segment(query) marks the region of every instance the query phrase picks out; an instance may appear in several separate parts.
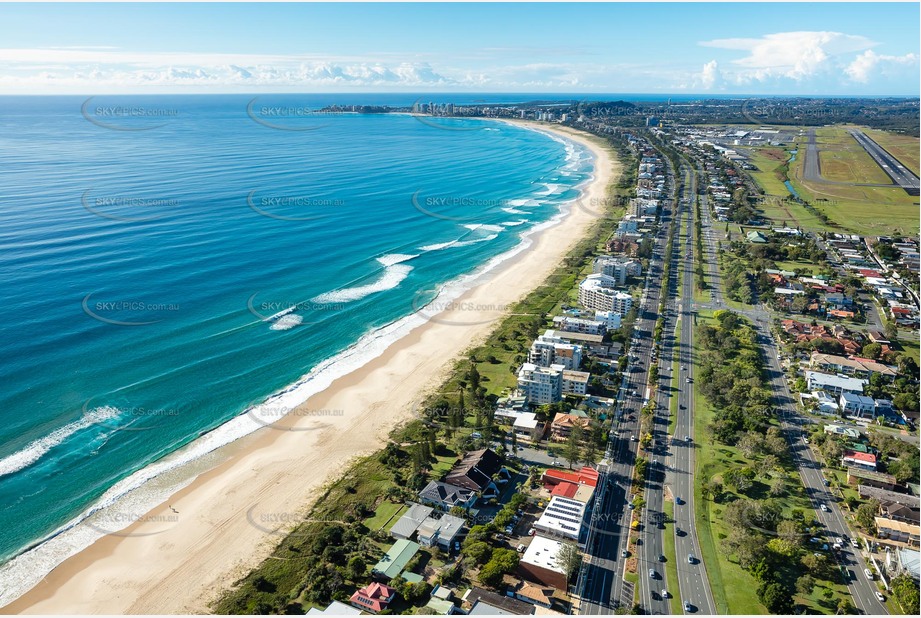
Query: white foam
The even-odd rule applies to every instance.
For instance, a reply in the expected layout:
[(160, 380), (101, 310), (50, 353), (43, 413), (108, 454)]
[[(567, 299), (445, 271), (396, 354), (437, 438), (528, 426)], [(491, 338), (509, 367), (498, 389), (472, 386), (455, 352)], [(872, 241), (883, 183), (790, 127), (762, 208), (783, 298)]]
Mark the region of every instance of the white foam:
[[(423, 307), (414, 313), (362, 336), (356, 343), (337, 355), (322, 362), (298, 381), (267, 399), (264, 403), (248, 410), (185, 446), (123, 479), (111, 488), (87, 510), (29, 549), (0, 567), (0, 607), (7, 605), (33, 587), (67, 558), (81, 551), (106, 534), (123, 529), (131, 524), (130, 517), (118, 516), (123, 513), (145, 513), (188, 485), (207, 467), (190, 465), (217, 449), (278, 420), (277, 409), (292, 409), (326, 388), (335, 380), (354, 371), (383, 354), (388, 347), (430, 319)], [(532, 236), (559, 223), (569, 211), (571, 202), (559, 204), (559, 213), (547, 220), (520, 233), (521, 242), (511, 249), (493, 258), (472, 273), (461, 276), (443, 285), (431, 302), (444, 308), (476, 284), (481, 278), (504, 262), (513, 258), (532, 245)], [(91, 526), (95, 518), (104, 518), (117, 524), (106, 524), (105, 533), (100, 526)], [(260, 418), (260, 410), (271, 410), (267, 418)]]
[(17, 472), (35, 463), (49, 451), (75, 433), (103, 421), (115, 419), (120, 413), (119, 409), (108, 406), (104, 406), (87, 412), (78, 420), (70, 423), (53, 431), (47, 435), (30, 443), (22, 449), (0, 460), (0, 477)]
[(378, 262), (385, 266), (390, 266), (416, 258), (419, 255), (401, 254), (389, 254), (377, 258)]
[(270, 330), (289, 330), (299, 325), (303, 322), (303, 317), (297, 314), (289, 313), (280, 317), (270, 326)]
[(512, 207), (534, 207), (540, 205), (536, 200), (529, 198), (510, 199), (508, 202)]
[(502, 225), (508, 227), (516, 227), (528, 222), (530, 220), (524, 219), (516, 221), (503, 222)]
[(480, 224), (464, 224), (463, 228), (464, 227), (472, 231), (478, 231), (499, 232), (503, 231), (503, 227), (498, 225)]
[(460, 239), (444, 243), (439, 243), (420, 247), (420, 250), (425, 251), (436, 251), (451, 248), (456, 248), (468, 246), (483, 242), (487, 242), (497, 238), (499, 234), (491, 234), (486, 236), (468, 240), (462, 240)]
[(313, 302), (324, 304), (329, 303), (343, 303), (357, 301), (372, 294), (395, 288), (406, 278), (414, 267), (400, 263), (415, 258), (419, 255), (391, 254), (377, 258), (378, 262), (385, 266), (380, 276), (374, 281), (367, 284), (335, 290), (319, 295), (313, 299)]
[(545, 190), (534, 194), (542, 197), (557, 194), (561, 192), (560, 189), (561, 185), (556, 183), (539, 183), (545, 185)]
[(516, 209), (517, 208), (502, 208), (503, 211), (509, 214), (530, 214), (528, 212)]

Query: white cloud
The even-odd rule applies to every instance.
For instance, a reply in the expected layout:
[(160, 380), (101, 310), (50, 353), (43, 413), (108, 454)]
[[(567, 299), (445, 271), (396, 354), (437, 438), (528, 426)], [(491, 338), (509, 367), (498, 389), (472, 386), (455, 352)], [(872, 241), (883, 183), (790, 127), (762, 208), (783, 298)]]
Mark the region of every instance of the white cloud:
[(902, 56), (880, 55), (871, 50), (867, 50), (859, 55), (844, 69), (845, 74), (853, 81), (861, 83), (868, 83), (873, 76), (875, 72), (887, 72), (888, 66), (895, 65), (901, 65), (906, 66), (918, 63), (918, 57), (914, 54), (910, 53)]
[(783, 78), (799, 82), (816, 76), (841, 69), (841, 55), (867, 50), (877, 44), (864, 36), (824, 31), (795, 31), (768, 34), (758, 38), (732, 38), (700, 42), (702, 46), (748, 52), (745, 56), (732, 60), (731, 64), (738, 68), (732, 73), (736, 82), (743, 83)]
[(720, 71), (719, 66), (716, 60), (712, 60), (704, 65), (700, 75), (701, 86), (706, 90), (710, 90), (722, 82), (722, 75)]

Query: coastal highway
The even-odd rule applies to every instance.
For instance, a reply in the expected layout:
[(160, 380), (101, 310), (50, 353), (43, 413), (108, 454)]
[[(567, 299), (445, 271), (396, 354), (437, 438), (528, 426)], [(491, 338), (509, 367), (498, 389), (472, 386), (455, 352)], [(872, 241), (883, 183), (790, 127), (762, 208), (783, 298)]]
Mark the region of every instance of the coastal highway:
[[(788, 441), (793, 462), (797, 467), (806, 492), (813, 502), (817, 519), (825, 526), (827, 536), (833, 537), (848, 536), (855, 538), (841, 512), (836, 499), (825, 487), (821, 467), (803, 440), (809, 423), (798, 413), (779, 362), (779, 350), (771, 333), (771, 313), (766, 307), (761, 306), (739, 312), (753, 322), (758, 331), (762, 351), (765, 355), (768, 384), (772, 390), (773, 402), (784, 433)], [(838, 561), (849, 571), (848, 587), (856, 607), (864, 614), (883, 615), (888, 613), (886, 607), (875, 598), (876, 585), (865, 577), (862, 556), (848, 546), (838, 554)], [(717, 266), (715, 252), (715, 236), (712, 232), (709, 209), (702, 204), (702, 219), (706, 253), (713, 258), (708, 259), (710, 274), (708, 282), (714, 292), (715, 300), (711, 301), (710, 306), (722, 304), (722, 283)], [(829, 511), (820, 510), (823, 503)]]
[[(631, 511), (627, 506), (639, 440), (639, 420), (647, 383), (652, 351), (651, 341), (662, 284), (663, 262), (668, 230), (672, 224), (672, 210), (666, 205), (662, 210), (647, 274), (641, 309), (635, 324), (630, 349), (631, 359), (618, 396), (618, 406), (605, 457), (600, 468), (598, 491), (585, 545), (585, 563), (580, 573), (576, 589), (581, 600), (579, 613), (590, 615), (610, 615), (616, 607), (631, 607), (634, 601), (634, 585), (623, 578), (625, 566)], [(668, 606), (665, 600), (655, 608), (660, 613), (667, 613)], [(669, 185), (674, 188), (674, 171), (668, 166)], [(641, 555), (644, 549), (642, 543), (638, 548)]]
[[(678, 595), (685, 613), (716, 614), (716, 609), (696, 531), (694, 484), (696, 438), (693, 425), (694, 403), (694, 375), (693, 340), (694, 318), (693, 298), (694, 282), (694, 263), (692, 258), (695, 247), (693, 235), (693, 221), (698, 197), (696, 191), (698, 178), (687, 165), (689, 179), (689, 202), (686, 232), (678, 249), (681, 254), (682, 286), (678, 302), (681, 317), (679, 321), (677, 334), (679, 369), (677, 384), (678, 407), (674, 434), (671, 440), (667, 482), (673, 496), (674, 531), (678, 576), (678, 589), (672, 592)], [(685, 601), (689, 604), (689, 610), (684, 610)]]

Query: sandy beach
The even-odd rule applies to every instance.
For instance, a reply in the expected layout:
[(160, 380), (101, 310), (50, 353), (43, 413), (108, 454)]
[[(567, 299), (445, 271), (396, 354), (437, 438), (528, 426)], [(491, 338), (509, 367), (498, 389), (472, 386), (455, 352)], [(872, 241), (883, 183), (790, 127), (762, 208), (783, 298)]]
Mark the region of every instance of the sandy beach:
[[(210, 602), (269, 555), (288, 527), (253, 523), (268, 520), (253, 514), (274, 514), (274, 521), (289, 521), (307, 512), (320, 487), (337, 477), (354, 457), (380, 449), (391, 429), (412, 416), (417, 403), (443, 380), (454, 359), (489, 333), (503, 313), (499, 307), (510, 305), (543, 282), (566, 253), (596, 220), (595, 207), (574, 207), (560, 223), (538, 234), (529, 248), (493, 270), (449, 308), (388, 348), (385, 353), (311, 398), (277, 427), (263, 429), (222, 449), (218, 464), (151, 512), (147, 521), (133, 525), (118, 536), (108, 535), (61, 564), (33, 589), (0, 611), (4, 613), (83, 614), (139, 614), (208, 613)], [(600, 204), (619, 166), (610, 151), (599, 146), (599, 142), (561, 127), (534, 126), (564, 135), (589, 147), (597, 158), (594, 179), (583, 193), (582, 204)], [(178, 521), (164, 527), (174, 512)], [(319, 415), (310, 411), (335, 411)]]

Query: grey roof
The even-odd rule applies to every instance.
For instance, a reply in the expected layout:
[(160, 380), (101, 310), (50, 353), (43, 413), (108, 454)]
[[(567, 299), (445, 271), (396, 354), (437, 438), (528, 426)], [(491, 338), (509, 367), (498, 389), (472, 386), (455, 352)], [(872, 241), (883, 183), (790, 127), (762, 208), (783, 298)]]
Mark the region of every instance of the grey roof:
[(412, 503), (409, 509), (403, 515), (393, 526), (390, 531), (391, 535), (400, 538), (411, 538), (416, 531), (425, 519), (430, 516), (434, 509), (428, 506)]
[(921, 558), (921, 554), (918, 550), (899, 549), (899, 562), (904, 569), (910, 572), (916, 581), (921, 575), (921, 564), (919, 564), (919, 558)]
[(474, 491), (453, 485), (436, 481), (431, 481), (419, 494), (420, 499), (429, 501), (433, 503), (445, 505), (449, 507), (465, 503), (476, 494)]

